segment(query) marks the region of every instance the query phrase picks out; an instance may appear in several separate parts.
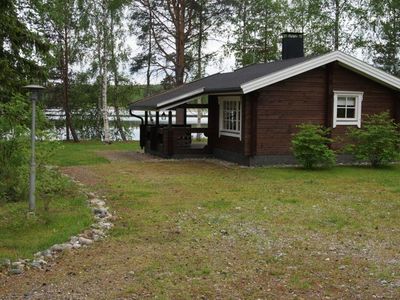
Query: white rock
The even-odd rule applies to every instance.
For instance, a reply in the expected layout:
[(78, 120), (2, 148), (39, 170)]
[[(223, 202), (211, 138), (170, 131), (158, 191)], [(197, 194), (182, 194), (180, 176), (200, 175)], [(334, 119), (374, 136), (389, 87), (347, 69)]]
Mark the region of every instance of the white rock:
[(81, 248), (81, 244), (78, 242), (77, 242), (73, 244), (72, 247), (73, 249), (77, 249)]
[(89, 245), (93, 243), (93, 240), (88, 239), (83, 237), (79, 237), (79, 243), (82, 245)]

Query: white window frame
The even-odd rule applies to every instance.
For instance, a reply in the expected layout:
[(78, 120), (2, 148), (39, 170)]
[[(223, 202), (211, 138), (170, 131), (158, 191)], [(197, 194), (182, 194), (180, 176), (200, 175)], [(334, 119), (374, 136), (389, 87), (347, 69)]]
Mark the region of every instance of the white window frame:
[[(334, 96), (333, 123), (333, 128), (335, 128), (339, 125), (350, 125), (357, 126), (359, 129), (361, 126), (361, 116), (362, 108), (363, 94), (365, 93), (358, 91), (334, 91)], [(355, 117), (353, 118), (338, 118), (337, 116), (338, 102), (338, 98), (340, 97), (355, 97)]]
[[(241, 141), (242, 121), (242, 101), (241, 96), (220, 96), (218, 97), (219, 109), (219, 136), (223, 135), (225, 136), (236, 137), (240, 139)], [(238, 111), (237, 116), (238, 116), (238, 120), (236, 120), (236, 126), (237, 130), (235, 130), (223, 128), (224, 122), (224, 103), (226, 103), (227, 102), (235, 102), (236, 104), (236, 110)]]

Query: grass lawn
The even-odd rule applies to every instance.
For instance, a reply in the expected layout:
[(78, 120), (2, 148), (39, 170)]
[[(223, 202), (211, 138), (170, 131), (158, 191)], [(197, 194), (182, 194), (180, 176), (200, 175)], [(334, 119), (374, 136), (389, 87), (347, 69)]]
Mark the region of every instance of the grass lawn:
[(115, 142), (111, 144), (105, 144), (99, 141), (83, 141), (79, 143), (67, 142), (62, 143), (59, 151), (52, 158), (51, 163), (60, 166), (88, 165), (102, 163), (107, 163), (110, 161), (105, 158), (95, 153), (102, 151), (131, 151), (138, 150), (139, 146), (138, 142)]
[[(44, 201), (38, 197), (37, 200), (37, 207), (36, 218), (26, 218), (27, 206), (27, 201), (23, 201), (19, 202), (0, 205), (0, 260), (7, 259), (30, 258), (38, 251), (46, 249), (53, 244), (60, 243), (67, 241), (69, 237), (80, 232), (92, 223), (92, 217), (86, 202), (86, 197), (76, 189), (76, 186), (66, 178), (64, 178), (67, 192), (59, 195), (52, 195), (49, 212), (44, 210)], [(137, 147), (137, 143), (115, 143), (108, 145), (98, 142), (83, 142), (78, 144), (67, 143), (63, 143), (56, 155), (52, 159), (52, 163), (59, 166), (104, 163), (108, 163), (108, 160), (96, 154), (96, 151), (107, 150), (128, 150)]]
[[(64, 171), (85, 183), (92, 189), (106, 196), (108, 204), (118, 217), (110, 237), (78, 254), (69, 254), (61, 260), (56, 268), (44, 278), (33, 274), (17, 280), (18, 288), (24, 293), (26, 285), (39, 286), (45, 279), (48, 286), (56, 286), (59, 291), (74, 291), (76, 298), (87, 295), (92, 299), (140, 299), (147, 298), (174, 299), (226, 299), (334, 299), (400, 298), (400, 165), (380, 169), (372, 169), (365, 167), (338, 167), (331, 170), (306, 171), (294, 168), (246, 168), (221, 164), (204, 160), (184, 160), (138, 161), (127, 159), (95, 164), (64, 167)], [(58, 159), (63, 162), (74, 157), (91, 157), (103, 145), (85, 148), (81, 145), (70, 145)]]

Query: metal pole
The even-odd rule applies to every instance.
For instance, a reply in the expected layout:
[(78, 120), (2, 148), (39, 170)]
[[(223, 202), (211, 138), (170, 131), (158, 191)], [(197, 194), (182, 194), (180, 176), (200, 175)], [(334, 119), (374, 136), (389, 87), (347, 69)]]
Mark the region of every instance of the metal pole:
[(34, 214), (35, 208), (35, 188), (36, 172), (35, 151), (35, 138), (36, 108), (36, 102), (37, 98), (34, 92), (31, 94), (32, 106), (32, 117), (31, 138), (31, 155), (30, 176), (29, 201), (29, 211)]

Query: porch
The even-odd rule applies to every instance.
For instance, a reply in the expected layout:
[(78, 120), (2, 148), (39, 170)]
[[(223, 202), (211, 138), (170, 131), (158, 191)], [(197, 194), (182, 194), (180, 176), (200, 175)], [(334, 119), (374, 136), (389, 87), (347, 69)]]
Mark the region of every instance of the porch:
[[(208, 127), (199, 127), (196, 125), (187, 123), (187, 108), (205, 109), (209, 108), (207, 104), (200, 104), (190, 105), (186, 104), (182, 107), (176, 108), (175, 119), (171, 110), (165, 112), (155, 111), (155, 121), (150, 116), (150, 112), (146, 111), (140, 127), (140, 146), (147, 153), (167, 158), (204, 157), (211, 156), (212, 150), (209, 146), (208, 139), (209, 131)], [(195, 135), (203, 137), (200, 140), (193, 136)], [(167, 122), (161, 123), (167, 119)]]

